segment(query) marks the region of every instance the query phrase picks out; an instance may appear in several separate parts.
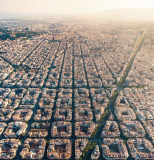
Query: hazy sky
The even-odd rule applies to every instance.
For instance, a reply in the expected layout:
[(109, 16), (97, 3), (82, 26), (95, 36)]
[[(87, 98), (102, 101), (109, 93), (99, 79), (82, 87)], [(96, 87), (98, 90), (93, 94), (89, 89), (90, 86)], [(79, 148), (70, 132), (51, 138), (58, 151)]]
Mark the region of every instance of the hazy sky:
[(97, 12), (104, 10), (120, 8), (154, 8), (154, 0), (0, 0), (0, 12), (24, 12), (29, 13), (33, 12), (37, 13), (41, 13), (60, 14), (79, 14)]

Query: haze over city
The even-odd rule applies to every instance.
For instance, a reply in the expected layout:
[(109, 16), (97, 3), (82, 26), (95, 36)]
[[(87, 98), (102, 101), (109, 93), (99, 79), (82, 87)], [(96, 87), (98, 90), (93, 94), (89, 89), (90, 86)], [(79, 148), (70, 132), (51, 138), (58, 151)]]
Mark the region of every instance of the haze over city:
[(90, 14), (97, 13), (106, 10), (110, 10), (122, 8), (136, 8), (140, 9), (147, 8), (146, 12), (149, 9), (154, 9), (154, 1), (152, 0), (107, 0), (109, 1), (103, 0), (53, 0), (4, 0), (0, 0), (0, 19), (11, 18), (18, 18), (38, 16), (43, 16), (64, 15), (73, 15)]
[(35, 159), (38, 160), (131, 160), (154, 160), (154, 0), (112, 0), (0, 0), (0, 113), (0, 159), (21, 160)]

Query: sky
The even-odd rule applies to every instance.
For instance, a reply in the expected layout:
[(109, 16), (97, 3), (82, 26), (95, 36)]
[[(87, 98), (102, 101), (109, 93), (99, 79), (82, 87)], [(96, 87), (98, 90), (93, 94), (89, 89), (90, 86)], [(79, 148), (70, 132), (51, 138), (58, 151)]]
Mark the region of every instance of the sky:
[(8, 13), (14, 13), (14, 15), (20, 13), (28, 13), (50, 15), (57, 15), (82, 14), (86, 14), (103, 11), (103, 10), (107, 10), (121, 8), (154, 8), (154, 0), (0, 0), (0, 14), (4, 13), (6, 14), (3, 14), (4, 17), (10, 14)]

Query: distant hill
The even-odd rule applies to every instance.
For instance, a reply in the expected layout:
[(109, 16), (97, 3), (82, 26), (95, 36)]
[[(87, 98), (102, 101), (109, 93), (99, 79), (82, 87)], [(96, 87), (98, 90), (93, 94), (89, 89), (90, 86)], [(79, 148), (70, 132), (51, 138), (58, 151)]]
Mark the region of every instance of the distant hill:
[(114, 20), (119, 21), (123, 20), (130, 21), (154, 21), (154, 9), (143, 9), (127, 8), (123, 9), (125, 8), (121, 9), (109, 10), (107, 10), (99, 12), (94, 15), (92, 15), (96, 18), (98, 18), (104, 20)]

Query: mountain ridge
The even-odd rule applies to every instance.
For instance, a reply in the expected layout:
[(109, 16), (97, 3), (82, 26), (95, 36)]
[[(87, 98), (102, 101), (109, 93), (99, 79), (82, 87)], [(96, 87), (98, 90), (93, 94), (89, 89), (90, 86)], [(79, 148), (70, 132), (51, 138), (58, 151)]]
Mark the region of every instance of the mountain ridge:
[(101, 11), (95, 14), (94, 17), (99, 18), (106, 20), (108, 19), (109, 20), (129, 20), (146, 21), (154, 21), (154, 9), (149, 9), (145, 8), (141, 9), (137, 8), (121, 8), (119, 9), (107, 10)]

